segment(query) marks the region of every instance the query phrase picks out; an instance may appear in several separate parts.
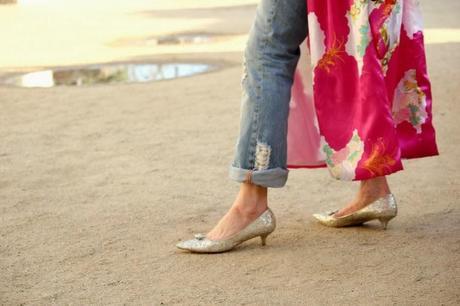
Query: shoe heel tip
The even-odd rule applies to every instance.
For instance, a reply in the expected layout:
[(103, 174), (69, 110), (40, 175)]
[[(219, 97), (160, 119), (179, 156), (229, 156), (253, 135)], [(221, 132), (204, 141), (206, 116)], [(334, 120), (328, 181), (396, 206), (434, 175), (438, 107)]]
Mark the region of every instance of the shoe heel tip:
[(380, 222), (382, 226), (383, 231), (384, 230), (386, 230), (389, 222), (391, 220), (389, 219), (379, 219)]
[(266, 240), (267, 236), (260, 236), (261, 240), (262, 247), (263, 246), (267, 245), (266, 244)]

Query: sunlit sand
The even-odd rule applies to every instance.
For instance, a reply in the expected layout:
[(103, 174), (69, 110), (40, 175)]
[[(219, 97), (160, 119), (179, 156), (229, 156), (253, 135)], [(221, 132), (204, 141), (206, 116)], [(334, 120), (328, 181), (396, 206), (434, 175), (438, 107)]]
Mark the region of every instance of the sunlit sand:
[[(227, 170), (237, 140), (241, 101), (242, 55), (257, 1), (225, 0), (18, 0), (18, 4), (0, 5), (0, 79), (14, 77), (13, 84), (41, 88), (26, 88), (0, 84), (0, 305), (405, 305), (459, 305), (460, 164), (460, 95), (458, 84), (460, 77), (459, 0), (421, 0), (426, 13), (427, 65), (432, 82), (434, 122), (441, 156), (404, 162), (405, 170), (389, 177), (390, 185), (400, 201), (401, 212), (384, 233), (374, 222), (360, 227), (337, 229), (325, 228), (314, 221), (312, 213), (340, 207), (353, 197), (358, 185), (332, 180), (326, 170), (292, 170), (285, 190), (270, 190), (270, 204), (279, 220), (279, 227), (263, 248), (254, 240), (228, 254), (193, 256), (177, 252), (175, 245), (178, 241), (210, 229), (231, 205), (239, 185), (227, 179)], [(197, 66), (164, 66), (171, 63), (198, 64), (198, 72), (214, 64), (220, 68), (188, 77), (171, 79)], [(91, 69), (92, 65), (107, 63), (104, 69)]]
[(27, 67), (64, 65), (114, 61), (136, 56), (169, 53), (175, 54), (182, 53), (230, 52), (241, 50), (245, 40), (245, 33), (234, 33), (238, 35), (225, 41), (213, 43), (208, 46), (158, 46), (153, 48), (149, 46), (136, 46), (112, 47), (111, 43), (120, 39), (132, 37), (139, 38), (184, 32), (208, 30), (217, 20), (211, 15), (205, 18), (188, 18), (186, 11), (182, 18), (167, 18), (143, 16), (143, 12), (177, 9), (195, 9), (213, 7), (246, 5), (256, 2), (239, 0), (227, 1), (200, 1), (198, 5), (196, 1), (85, 1), (30, 0), (32, 1), (20, 1), (18, 5), (0, 6), (0, 26), (2, 55), (0, 59), (0, 69)]

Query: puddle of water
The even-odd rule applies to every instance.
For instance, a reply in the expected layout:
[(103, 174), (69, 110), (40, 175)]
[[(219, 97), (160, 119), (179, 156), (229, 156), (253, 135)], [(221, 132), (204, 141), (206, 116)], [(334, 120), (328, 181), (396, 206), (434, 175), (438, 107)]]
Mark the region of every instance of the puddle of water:
[(217, 34), (188, 33), (182, 34), (177, 34), (161, 36), (157, 37), (139, 38), (123, 38), (110, 43), (111, 46), (127, 46), (138, 45), (143, 46), (170, 45), (174, 45), (201, 44), (212, 43), (229, 40), (235, 35)]
[(215, 69), (211, 65), (194, 63), (166, 63), (164, 64), (130, 64), (100, 65), (69, 69), (46, 70), (28, 73), (10, 78), (5, 81), (6, 84), (14, 85), (24, 87), (49, 87), (65, 85), (68, 86), (77, 86), (97, 84), (117, 83), (126, 82), (146, 82), (172, 79), (189, 76), (206, 72)]
[(160, 37), (156, 39), (156, 41), (158, 45), (172, 44), (191, 44), (208, 43), (216, 39), (217, 38), (210, 35), (200, 34), (185, 34), (179, 35), (181, 34), (177, 35), (172, 35)]

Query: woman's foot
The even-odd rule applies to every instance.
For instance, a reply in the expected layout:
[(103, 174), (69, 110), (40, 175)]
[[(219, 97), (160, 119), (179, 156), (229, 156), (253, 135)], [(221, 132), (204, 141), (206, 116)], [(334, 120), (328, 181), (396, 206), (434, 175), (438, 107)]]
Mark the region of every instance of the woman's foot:
[(206, 237), (213, 240), (224, 239), (238, 232), (252, 222), (266, 210), (268, 205), (267, 193), (267, 188), (250, 183), (242, 182), (240, 188), (240, 190), (233, 204), (230, 208), (213, 229), (206, 234)]
[(341, 209), (334, 214), (334, 217), (341, 217), (352, 213), (365, 207), (379, 198), (391, 193), (385, 176), (380, 176), (375, 178), (361, 181), (360, 189), (354, 200), (350, 202), (347, 206)]

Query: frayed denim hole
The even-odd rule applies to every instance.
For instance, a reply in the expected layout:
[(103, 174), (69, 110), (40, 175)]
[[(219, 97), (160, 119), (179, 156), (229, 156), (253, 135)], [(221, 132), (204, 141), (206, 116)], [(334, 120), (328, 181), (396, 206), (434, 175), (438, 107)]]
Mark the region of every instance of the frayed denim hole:
[(267, 143), (263, 143), (258, 141), (256, 146), (255, 159), (255, 169), (259, 170), (263, 170), (268, 169), (270, 161), (271, 148)]

